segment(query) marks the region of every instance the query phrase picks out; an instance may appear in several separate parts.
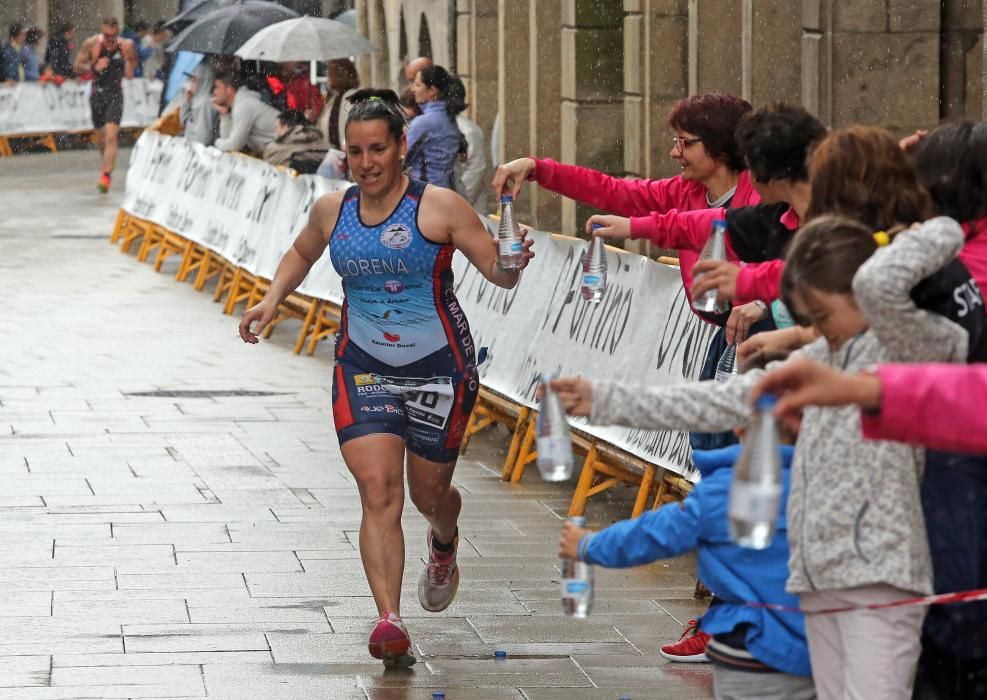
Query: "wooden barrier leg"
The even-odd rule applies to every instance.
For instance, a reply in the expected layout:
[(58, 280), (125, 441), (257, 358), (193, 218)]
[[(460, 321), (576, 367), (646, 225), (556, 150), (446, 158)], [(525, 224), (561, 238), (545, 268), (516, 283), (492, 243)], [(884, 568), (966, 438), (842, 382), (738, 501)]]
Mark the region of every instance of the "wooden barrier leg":
[(114, 227), (110, 236), (110, 243), (114, 245), (116, 244), (122, 235), (127, 223), (127, 214), (121, 207), (118, 211)]
[(663, 478), (659, 483), (652, 506), (652, 510), (659, 508), (663, 503), (664, 496), (667, 490), (668, 486), (667, 480)]
[(476, 431), (476, 424), (480, 421), (483, 410), (481, 403), (482, 400), (478, 398), (468, 420), (467, 424), (460, 447), (460, 454), (465, 454), (473, 435)]
[(193, 288), (197, 291), (201, 291), (204, 287), (208, 278), (209, 274), (210, 265), (214, 264), (213, 255), (211, 251), (206, 249), (203, 255), (202, 261), (195, 279)]
[(639, 489), (632, 513), (632, 518), (636, 518), (644, 512), (652, 487), (657, 469), (655, 465), (649, 465), (646, 468)]
[(185, 281), (192, 266), (195, 253), (196, 244), (190, 240), (184, 246), (181, 263), (175, 277), (176, 281), (183, 282)]
[(239, 267), (234, 271), (232, 280), (230, 283), (227, 299), (223, 312), (227, 315), (231, 315), (235, 309), (242, 279), (242, 272)]
[(526, 466), (532, 454), (532, 447), (535, 442), (536, 435), (535, 420), (529, 420), (528, 425), (519, 454), (511, 473), (511, 483), (519, 483), (523, 475)]
[(310, 333), (314, 332), (315, 321), (321, 309), (323, 302), (318, 300), (313, 300), (311, 303), (298, 335), (293, 351), (296, 355), (300, 354)]
[(580, 516), (584, 514), (586, 504), (595, 476), (595, 470), (594, 466), (597, 455), (597, 448), (594, 441), (586, 456), (577, 486), (574, 492), (569, 511), (569, 516)]
[(224, 261), (221, 268), (213, 298), (213, 302), (220, 302), (223, 298), (223, 296), (230, 288), (234, 274), (235, 274), (230, 264)]
[(513, 468), (517, 461), (518, 455), (522, 440), (527, 431), (530, 413), (530, 409), (523, 405), (519, 410), (517, 421), (513, 433), (507, 456), (505, 460), (502, 472), (502, 479), (506, 481), (511, 479)]

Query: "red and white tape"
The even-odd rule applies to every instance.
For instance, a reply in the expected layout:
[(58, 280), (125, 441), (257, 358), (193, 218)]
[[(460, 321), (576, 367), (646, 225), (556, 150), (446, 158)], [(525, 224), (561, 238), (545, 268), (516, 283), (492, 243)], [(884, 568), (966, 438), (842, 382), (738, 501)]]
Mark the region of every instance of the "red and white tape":
[(805, 611), (795, 607), (777, 604), (754, 602), (746, 602), (747, 606), (784, 612), (797, 612), (809, 615), (832, 614), (862, 610), (875, 610), (900, 607), (924, 605), (934, 605), (980, 601), (987, 600), (987, 589), (976, 589), (965, 591), (902, 599), (894, 602), (874, 604), (863, 606), (850, 606), (810, 611)]

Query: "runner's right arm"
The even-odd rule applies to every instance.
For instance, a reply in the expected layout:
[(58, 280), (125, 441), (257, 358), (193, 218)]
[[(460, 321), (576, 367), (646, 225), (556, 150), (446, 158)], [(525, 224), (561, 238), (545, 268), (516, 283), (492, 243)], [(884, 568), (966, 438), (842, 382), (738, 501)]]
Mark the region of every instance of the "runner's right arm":
[(73, 69), (76, 74), (88, 72), (93, 69), (93, 62), (92, 49), (95, 43), (96, 37), (90, 37), (84, 41), (73, 63)]
[[(272, 320), (279, 306), (297, 287), (305, 278), (314, 264), (324, 253), (337, 220), (344, 192), (340, 191), (327, 194), (319, 198), (313, 206), (307, 223), (283, 257), (265, 296), (258, 304), (245, 312), (239, 328), (241, 338), (248, 343), (258, 343), (258, 337)], [(250, 327), (257, 322), (256, 331)]]

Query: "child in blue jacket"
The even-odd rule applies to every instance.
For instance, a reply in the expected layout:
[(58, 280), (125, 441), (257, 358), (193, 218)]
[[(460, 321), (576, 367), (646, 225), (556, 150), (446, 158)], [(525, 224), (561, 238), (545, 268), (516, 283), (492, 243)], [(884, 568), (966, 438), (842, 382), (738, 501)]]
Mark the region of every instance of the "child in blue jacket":
[(750, 698), (786, 700), (807, 700), (815, 697), (802, 613), (747, 606), (745, 602), (773, 603), (798, 609), (798, 597), (785, 592), (789, 552), (785, 517), (793, 447), (783, 446), (783, 492), (777, 531), (769, 548), (762, 550), (745, 549), (731, 542), (728, 530), (727, 504), (733, 466), (741, 451), (739, 444), (716, 450), (694, 452), (693, 459), (703, 478), (683, 502), (673, 503), (594, 533), (566, 522), (560, 542), (560, 556), (612, 568), (636, 566), (698, 550), (698, 577), (718, 600), (701, 619), (700, 630), (713, 635), (706, 652), (714, 666), (715, 695), (718, 700)]

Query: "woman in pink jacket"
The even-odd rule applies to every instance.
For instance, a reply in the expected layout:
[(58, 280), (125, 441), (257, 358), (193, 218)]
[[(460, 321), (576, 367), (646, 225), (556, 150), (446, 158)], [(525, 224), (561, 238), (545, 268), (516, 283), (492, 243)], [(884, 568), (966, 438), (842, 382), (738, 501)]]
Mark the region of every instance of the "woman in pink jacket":
[[(743, 116), (751, 111), (751, 105), (741, 98), (717, 93), (688, 97), (677, 102), (670, 113), (668, 123), (673, 133), (670, 157), (678, 163), (681, 172), (673, 177), (657, 180), (628, 180), (579, 166), (563, 164), (547, 158), (521, 158), (498, 167), (493, 182), (494, 193), (511, 192), (516, 199), (524, 181), (533, 181), (545, 189), (608, 212), (627, 217), (647, 217), (653, 212), (686, 211), (742, 207), (758, 203), (760, 199), (751, 182), (735, 138), (735, 131)], [(687, 295), (692, 283), (692, 268), (698, 257), (698, 251), (681, 248), (678, 253), (682, 278)]]

